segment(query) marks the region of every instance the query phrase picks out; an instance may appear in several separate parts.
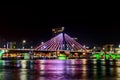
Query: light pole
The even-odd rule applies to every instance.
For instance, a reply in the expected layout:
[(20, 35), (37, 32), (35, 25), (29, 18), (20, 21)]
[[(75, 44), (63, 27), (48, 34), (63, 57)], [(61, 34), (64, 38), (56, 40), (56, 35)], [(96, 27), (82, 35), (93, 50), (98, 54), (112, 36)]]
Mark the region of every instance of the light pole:
[(22, 48), (25, 49), (25, 46), (26, 40), (23, 40), (22, 43), (23, 47), (22, 45)]
[(33, 46), (31, 46), (31, 49), (33, 49)]
[(6, 48), (6, 45), (4, 43), (3, 47)]
[(118, 48), (120, 48), (120, 44), (119, 43)]

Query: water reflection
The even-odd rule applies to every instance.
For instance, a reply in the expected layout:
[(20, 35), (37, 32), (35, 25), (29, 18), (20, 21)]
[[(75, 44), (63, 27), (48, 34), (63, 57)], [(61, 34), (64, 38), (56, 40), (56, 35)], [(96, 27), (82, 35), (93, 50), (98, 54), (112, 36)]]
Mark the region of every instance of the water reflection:
[(81, 59), (77, 60), (0, 60), (0, 80), (56, 80), (79, 80), (77, 79), (84, 80), (89, 80), (87, 79), (94, 80), (118, 80), (120, 77), (120, 61), (118, 60), (104, 60), (88, 59), (90, 60), (84, 59)]

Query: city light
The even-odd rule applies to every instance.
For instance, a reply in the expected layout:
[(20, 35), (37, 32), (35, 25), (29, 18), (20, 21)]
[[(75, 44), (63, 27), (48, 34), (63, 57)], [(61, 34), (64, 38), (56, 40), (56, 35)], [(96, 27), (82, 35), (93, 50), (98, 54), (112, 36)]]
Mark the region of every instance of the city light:
[(23, 40), (23, 43), (26, 43), (26, 40)]
[(120, 44), (118, 46), (120, 49)]
[(26, 40), (23, 40), (22, 43), (22, 48), (25, 49), (25, 46)]

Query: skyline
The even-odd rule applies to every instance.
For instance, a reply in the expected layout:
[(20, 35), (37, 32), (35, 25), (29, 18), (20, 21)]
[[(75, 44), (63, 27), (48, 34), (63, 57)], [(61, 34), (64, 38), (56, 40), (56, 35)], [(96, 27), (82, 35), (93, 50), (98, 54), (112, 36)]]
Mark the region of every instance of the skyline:
[[(55, 11), (49, 14), (43, 14), (47, 12), (38, 11), (39, 7), (37, 7), (21, 5), (20, 4), (18, 5), (6, 5), (2, 7), (1, 6), (0, 21), (0, 25), (1, 29), (0, 33), (0, 37), (5, 39), (9, 41), (15, 41), (24, 39), (36, 41), (40, 41), (41, 40), (46, 41), (52, 38), (52, 28), (55, 28), (64, 26), (65, 28), (65, 33), (66, 33), (72, 37), (77, 37), (80, 44), (92, 45), (96, 44), (100, 45), (109, 43), (113, 43), (117, 44), (120, 43), (120, 39), (119, 35), (120, 35), (118, 26), (119, 27), (120, 25), (118, 19), (117, 20), (116, 16), (101, 14), (99, 12), (99, 15), (93, 15), (85, 14), (85, 15), (73, 13), (72, 15), (72, 13), (68, 15), (66, 14), (69, 12), (65, 12), (65, 14), (56, 14), (54, 13)], [(52, 14), (53, 13), (55, 14)], [(27, 28), (29, 29), (26, 29)]]

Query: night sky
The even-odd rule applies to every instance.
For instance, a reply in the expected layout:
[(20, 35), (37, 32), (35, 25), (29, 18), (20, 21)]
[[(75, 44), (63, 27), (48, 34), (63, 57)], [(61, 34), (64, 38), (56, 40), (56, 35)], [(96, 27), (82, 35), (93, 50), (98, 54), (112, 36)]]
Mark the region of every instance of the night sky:
[(42, 8), (45, 6), (34, 5), (16, 4), (2, 4), (4, 5), (0, 5), (0, 39), (4, 39), (8, 41), (16, 41), (24, 39), (36, 41), (40, 41), (41, 40), (45, 41), (51, 38), (52, 37), (52, 33), (51, 29), (56, 27), (60, 27), (64, 26), (65, 28), (65, 33), (66, 33), (72, 37), (77, 37), (79, 42), (79, 43), (89, 45), (100, 45), (108, 43), (112, 43), (116, 44), (120, 43), (120, 34), (119, 25), (120, 27), (119, 20), (117, 14), (108, 14), (109, 12), (100, 11), (94, 12), (90, 10), (86, 11), (81, 10), (80, 8), (74, 9), (69, 9), (65, 8), (64, 10), (59, 8), (60, 9), (53, 8), (55, 9), (51, 8), (47, 7), (48, 8)]

